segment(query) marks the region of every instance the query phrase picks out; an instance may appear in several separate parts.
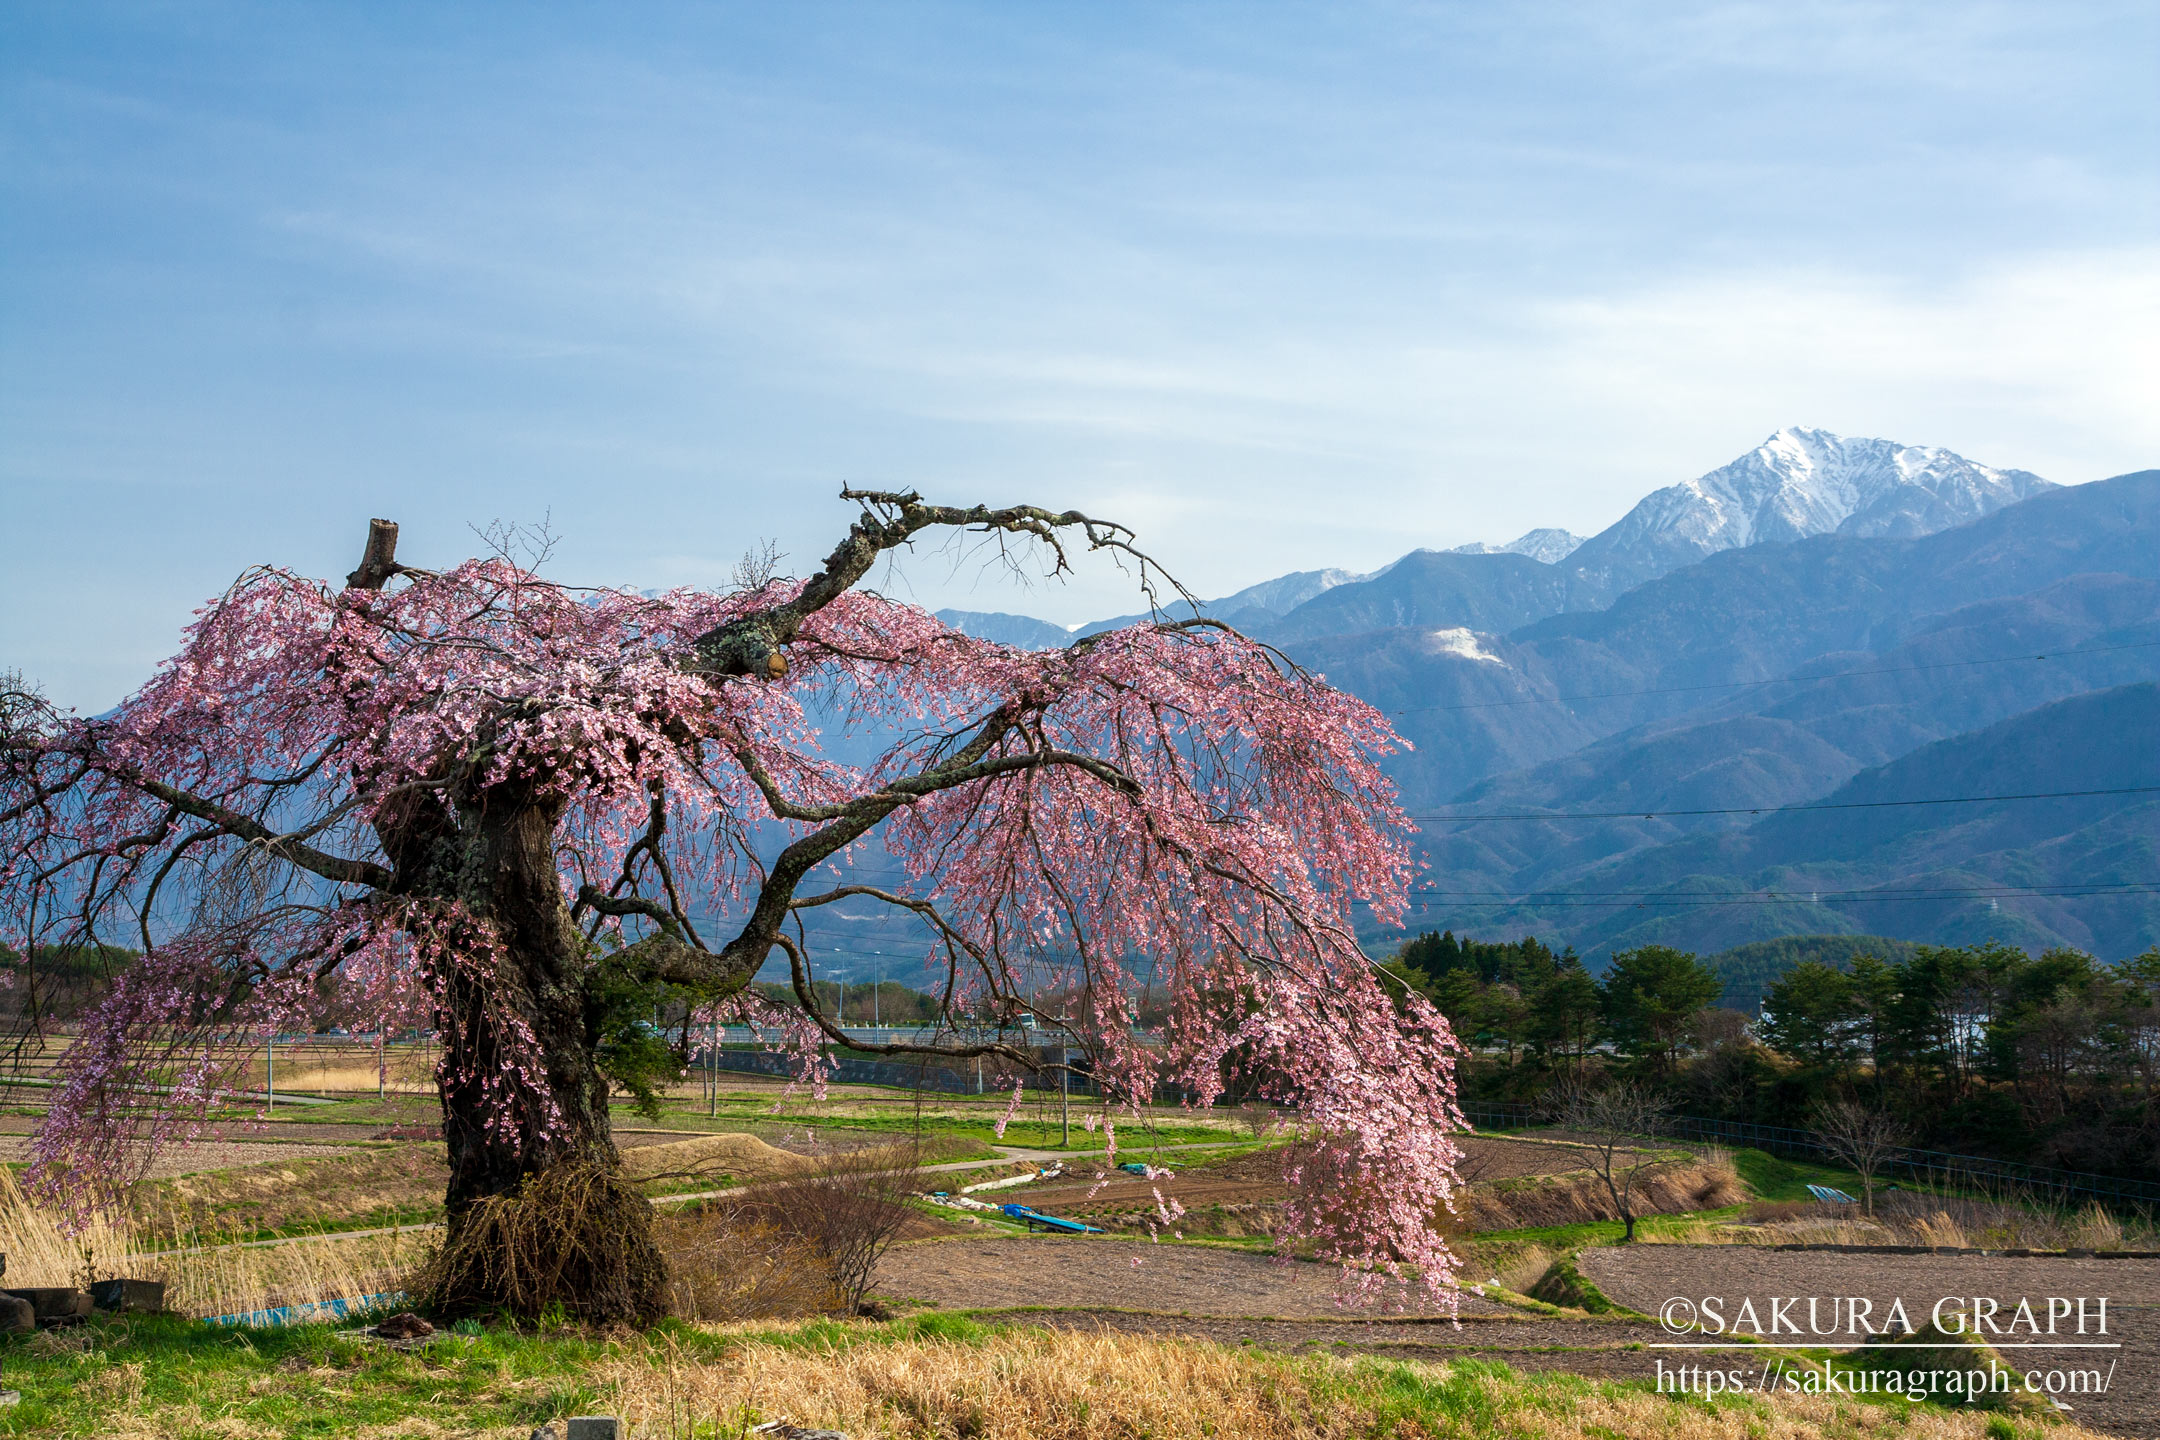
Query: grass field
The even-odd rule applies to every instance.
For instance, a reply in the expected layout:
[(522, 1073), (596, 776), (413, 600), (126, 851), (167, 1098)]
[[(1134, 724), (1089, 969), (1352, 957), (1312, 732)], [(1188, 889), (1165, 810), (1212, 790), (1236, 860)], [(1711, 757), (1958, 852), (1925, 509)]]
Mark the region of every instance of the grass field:
[[(2080, 1436), (2068, 1425), (1867, 1401), (1747, 1397), (1710, 1402), (1659, 1395), (1642, 1383), (1521, 1355), (1436, 1361), (1231, 1344), (1236, 1328), (1204, 1340), (1043, 1324), (1019, 1314), (985, 1323), (937, 1310), (886, 1323), (817, 1321), (702, 1327), (670, 1323), (646, 1335), (488, 1329), (407, 1353), (327, 1325), (237, 1331), (170, 1317), (107, 1318), (80, 1329), (0, 1342), (0, 1387), (21, 1390), (21, 1405), (0, 1409), (0, 1435), (517, 1437), (553, 1416), (600, 1411), (631, 1417), (637, 1439), (713, 1440), (765, 1419), (832, 1425), (854, 1436), (961, 1437), (1445, 1437), (1499, 1434), (1539, 1440), (1811, 1440), (1815, 1437)], [(352, 1148), (154, 1182), (163, 1225), (95, 1237), (97, 1272), (161, 1276), (184, 1315), (235, 1314), (285, 1302), (394, 1292), (436, 1232), (361, 1238), (330, 1233), (372, 1222), (436, 1219), (444, 1174), (440, 1143), (395, 1139), (438, 1118), (432, 1099), (393, 1091), (331, 1095), (329, 1105), (278, 1107), (272, 1139), (319, 1135)], [(1104, 1137), (1032, 1098), (998, 1136), (1005, 1101), (838, 1087), (826, 1098), (756, 1083), (711, 1097), (681, 1086), (657, 1118), (617, 1106), (626, 1159), (655, 1195), (777, 1175), (805, 1152), (920, 1143), (931, 1161), (994, 1160), (1004, 1150), (1101, 1152)], [(1465, 1236), (1471, 1281), (1500, 1280), (1503, 1303), (1576, 1326), (1610, 1324), (1520, 1298), (1530, 1290), (1576, 1305), (1546, 1278), (1622, 1235), (1617, 1220)], [(1240, 1117), (1169, 1109), (1118, 1124), (1119, 1159), (1157, 1158), (1203, 1189), (1259, 1143)], [(1857, 1189), (1851, 1174), (1742, 1150), (1729, 1158), (1758, 1202), (1803, 1202), (1808, 1182)], [(83, 1270), (79, 1244), (21, 1225), (0, 1231), (15, 1283), (72, 1283)], [(1639, 1237), (1650, 1244), (1730, 1240), (1754, 1205), (1643, 1218)], [(1020, 1232), (999, 1217), (924, 1210), (974, 1240)], [(307, 1235), (291, 1245), (174, 1254), (197, 1241)], [(1264, 1233), (1204, 1241), (1241, 1252), (1273, 1250)], [(1538, 1168), (1515, 1166), (1490, 1185), (1537, 1184)], [(983, 1172), (936, 1177), (953, 1188)]]
[(1220, 1344), (990, 1326), (947, 1315), (880, 1323), (826, 1321), (703, 1329), (667, 1324), (643, 1336), (482, 1333), (444, 1336), (423, 1349), (403, 1352), (319, 1325), (241, 1334), (159, 1318), (112, 1320), (9, 1345), (6, 1382), (22, 1392), (21, 1404), (0, 1412), (0, 1434), (151, 1440), (254, 1440), (258, 1437), (517, 1437), (555, 1416), (608, 1412), (626, 1417), (636, 1440), (732, 1440), (765, 1419), (839, 1428), (855, 1437), (968, 1437), (972, 1440), (1090, 1440), (1102, 1436), (1247, 1440), (1523, 1436), (1552, 1440), (1823, 1440), (1861, 1435), (1889, 1440), (2083, 1440), (2078, 1428), (1914, 1406), (1798, 1396), (1674, 1400), (1637, 1383), (1612, 1383), (1470, 1359), (1442, 1365), (1323, 1355), (1280, 1355)]

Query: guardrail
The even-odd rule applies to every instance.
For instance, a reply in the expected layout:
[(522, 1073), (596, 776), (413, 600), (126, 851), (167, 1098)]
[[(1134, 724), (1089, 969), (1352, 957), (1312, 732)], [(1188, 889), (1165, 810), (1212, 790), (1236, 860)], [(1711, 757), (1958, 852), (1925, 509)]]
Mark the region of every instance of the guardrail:
[[(826, 1059), (828, 1082), (848, 1084), (868, 1084), (960, 1094), (1008, 1093), (1015, 1077), (1007, 1070), (960, 1061), (958, 1069), (952, 1064), (860, 1059), (840, 1057)], [(712, 1067), (722, 1072), (792, 1078), (798, 1073), (798, 1061), (793, 1054), (763, 1051), (725, 1050), (701, 1052), (694, 1064)], [(1084, 1075), (1072, 1075), (1067, 1082), (1069, 1095), (1094, 1095), (1093, 1083)], [(1031, 1090), (1058, 1090), (1056, 1078), (1027, 1074), (1024, 1087)]]
[[(2066, 1170), (1993, 1158), (1906, 1147), (1884, 1160), (1883, 1172), (1938, 1183), (1972, 1186), (2009, 1186), (2066, 1202), (2086, 1198), (2139, 1207), (2160, 1207), (2160, 1182)], [(1818, 1133), (1804, 1129), (1689, 1117), (1671, 1117), (1659, 1134), (1670, 1138), (1740, 1146), (1834, 1161), (1835, 1153)], [(1529, 1105), (1463, 1106), (1464, 1117), (1477, 1127), (1489, 1129), (1521, 1128), (1545, 1122)]]
[[(1051, 1043), (1056, 1032), (1032, 1030), (1016, 1027), (1004, 1031), (986, 1030), (959, 1030), (929, 1026), (878, 1026), (842, 1025), (838, 1027), (851, 1041), (874, 1044), (1004, 1040), (1021, 1045)], [(724, 1046), (755, 1045), (787, 1045), (792, 1038), (788, 1031), (770, 1027), (724, 1026), (717, 1028), (718, 1043)], [(691, 1042), (700, 1051), (710, 1043), (715, 1032), (707, 1030), (692, 1031)]]

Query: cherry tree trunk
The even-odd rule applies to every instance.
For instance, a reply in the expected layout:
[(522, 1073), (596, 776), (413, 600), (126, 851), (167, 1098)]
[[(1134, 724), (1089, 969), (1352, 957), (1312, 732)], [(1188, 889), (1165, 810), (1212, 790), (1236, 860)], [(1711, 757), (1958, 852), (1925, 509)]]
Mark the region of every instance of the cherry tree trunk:
[[(474, 1201), (514, 1189), (525, 1177), (567, 1161), (612, 1167), (619, 1159), (610, 1132), (607, 1083), (595, 1060), (596, 1035), (583, 984), (583, 943), (562, 897), (554, 853), (555, 818), (542, 807), (510, 804), (483, 813), (473, 827), (462, 882), (468, 904), (492, 921), (505, 951), (493, 967), (457, 968), (450, 973), (446, 1008), (452, 1020), (441, 1087), (443, 1125), (452, 1173), (445, 1201), (453, 1224)], [(513, 1018), (529, 1032), (529, 1038), (504, 1033)]]
[(448, 1315), (502, 1312), (530, 1315), (558, 1305), (567, 1314), (594, 1321), (648, 1321), (665, 1311), (666, 1267), (652, 1239), (649, 1202), (620, 1178), (608, 1112), (608, 1083), (597, 1062), (599, 1015), (587, 992), (585, 945), (561, 893), (555, 850), (556, 813), (497, 791), (457, 823), (455, 841), (438, 833), (432, 853), (455, 858), (454, 874), (438, 870), (431, 878), (490, 926), (495, 946), (484, 958), (441, 966), (438, 994), (445, 1020), (439, 1086), (450, 1173), (446, 1196), (448, 1240), (423, 1287), (436, 1310)]

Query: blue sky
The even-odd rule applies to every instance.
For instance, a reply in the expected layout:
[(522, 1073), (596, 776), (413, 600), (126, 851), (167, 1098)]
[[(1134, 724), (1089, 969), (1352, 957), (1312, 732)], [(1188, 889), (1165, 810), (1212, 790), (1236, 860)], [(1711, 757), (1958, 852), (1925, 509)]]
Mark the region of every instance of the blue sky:
[[(939, 498), (1069, 504), (1120, 519), (1203, 594), (1318, 565), (1372, 568), (1415, 546), (1504, 539), (1538, 524), (1597, 530), (1649, 489), (1718, 466), (1787, 422), (1933, 444), (2070, 483), (2160, 463), (2159, 10), (2149, 4), (1487, 4), (101, 5), (76, 2), (0, 10), (0, 656), (69, 704), (102, 709), (146, 677), (193, 607), (256, 561), (342, 575), (374, 514), (400, 519), (415, 564), (460, 558), (489, 521), (551, 521), (559, 578), (586, 583), (717, 583), (762, 538), (809, 564), (846, 523), (840, 484), (916, 485)], [(1073, 622), (1133, 607), (1115, 570), (1025, 592), (950, 555), (923, 554), (886, 582), (896, 594)]]

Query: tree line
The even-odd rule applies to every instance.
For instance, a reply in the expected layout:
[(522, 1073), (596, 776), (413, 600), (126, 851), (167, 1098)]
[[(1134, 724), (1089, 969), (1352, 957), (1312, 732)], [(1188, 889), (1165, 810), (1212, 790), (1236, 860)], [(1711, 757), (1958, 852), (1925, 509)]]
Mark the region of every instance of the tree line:
[(1717, 1006), (1724, 980), (1696, 955), (1658, 945), (1618, 952), (1598, 977), (1570, 950), (1555, 951), (1536, 939), (1486, 943), (1439, 932), (1405, 943), (1392, 967), (1398, 984), (1425, 994), (1448, 1017), (1473, 1056), (1463, 1073), (1464, 1100), (1538, 1101), (1560, 1089), (1610, 1077), (1653, 1086), (1681, 1111), (1716, 1119), (1806, 1127), (1826, 1104), (1851, 1103), (1896, 1116), (1917, 1145), (2120, 1175), (2160, 1176), (2160, 947), (2114, 965), (2065, 947), (2034, 956), (2008, 945), (1906, 947), (1903, 956), (1857, 955), (1796, 963), (1765, 987), (1759, 1017)]

